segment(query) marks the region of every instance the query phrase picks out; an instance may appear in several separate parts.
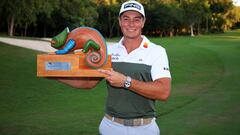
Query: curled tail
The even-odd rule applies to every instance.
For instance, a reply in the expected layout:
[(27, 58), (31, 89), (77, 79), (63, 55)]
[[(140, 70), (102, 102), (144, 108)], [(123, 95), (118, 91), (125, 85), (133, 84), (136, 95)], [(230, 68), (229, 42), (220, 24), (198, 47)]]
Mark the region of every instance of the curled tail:
[(83, 51), (84, 53), (88, 53), (86, 55), (86, 66), (87, 64), (90, 68), (94, 68), (95, 69), (100, 67), (104, 65), (100, 63), (102, 58), (102, 56), (100, 52), (99, 53), (100, 47), (101, 46), (94, 41), (90, 39), (91, 40), (88, 40), (84, 46)]

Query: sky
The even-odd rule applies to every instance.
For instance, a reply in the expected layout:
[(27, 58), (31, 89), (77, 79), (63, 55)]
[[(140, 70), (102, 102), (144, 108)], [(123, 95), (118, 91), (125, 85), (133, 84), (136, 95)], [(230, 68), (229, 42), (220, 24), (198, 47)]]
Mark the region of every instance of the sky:
[(240, 6), (240, 0), (233, 0), (234, 4), (238, 6)]

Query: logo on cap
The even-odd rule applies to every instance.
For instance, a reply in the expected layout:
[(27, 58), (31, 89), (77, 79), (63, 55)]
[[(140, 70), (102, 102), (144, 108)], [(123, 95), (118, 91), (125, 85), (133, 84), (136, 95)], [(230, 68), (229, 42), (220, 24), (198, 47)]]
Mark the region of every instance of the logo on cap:
[(141, 10), (141, 6), (135, 3), (126, 3), (128, 4), (124, 5), (124, 9), (129, 8), (135, 8), (139, 10)]
[(131, 10), (139, 12), (141, 14), (143, 14), (141, 15), (145, 18), (144, 8), (142, 4), (136, 1), (130, 0), (131, 1), (124, 2), (121, 6), (120, 12), (119, 13), (119, 17), (123, 12)]

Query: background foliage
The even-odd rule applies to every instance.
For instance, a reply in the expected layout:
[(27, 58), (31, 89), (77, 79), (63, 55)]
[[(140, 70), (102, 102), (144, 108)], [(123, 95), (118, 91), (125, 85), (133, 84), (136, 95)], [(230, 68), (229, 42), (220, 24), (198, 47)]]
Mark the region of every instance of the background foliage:
[[(63, 30), (67, 25), (71, 29), (81, 26), (88, 26), (97, 28), (105, 37), (113, 37), (121, 35), (118, 25), (118, 15), (120, 7), (120, 4), (127, 0), (5, 0), (0, 3), (0, 32), (5, 33), (11, 36), (23, 36), (46, 37), (51, 37)], [(153, 36), (172, 36), (186, 34), (190, 34), (193, 36), (197, 34), (212, 32), (222, 32), (234, 28), (239, 27), (240, 23), (240, 7), (234, 6), (232, 0), (139, 0), (145, 6), (147, 22), (143, 33)]]

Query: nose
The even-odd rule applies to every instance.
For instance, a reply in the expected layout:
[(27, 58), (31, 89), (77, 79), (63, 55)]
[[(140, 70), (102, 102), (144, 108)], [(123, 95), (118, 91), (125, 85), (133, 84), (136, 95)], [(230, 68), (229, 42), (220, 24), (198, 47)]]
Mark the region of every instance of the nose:
[(133, 19), (129, 21), (129, 24), (130, 26), (134, 26), (134, 20)]

